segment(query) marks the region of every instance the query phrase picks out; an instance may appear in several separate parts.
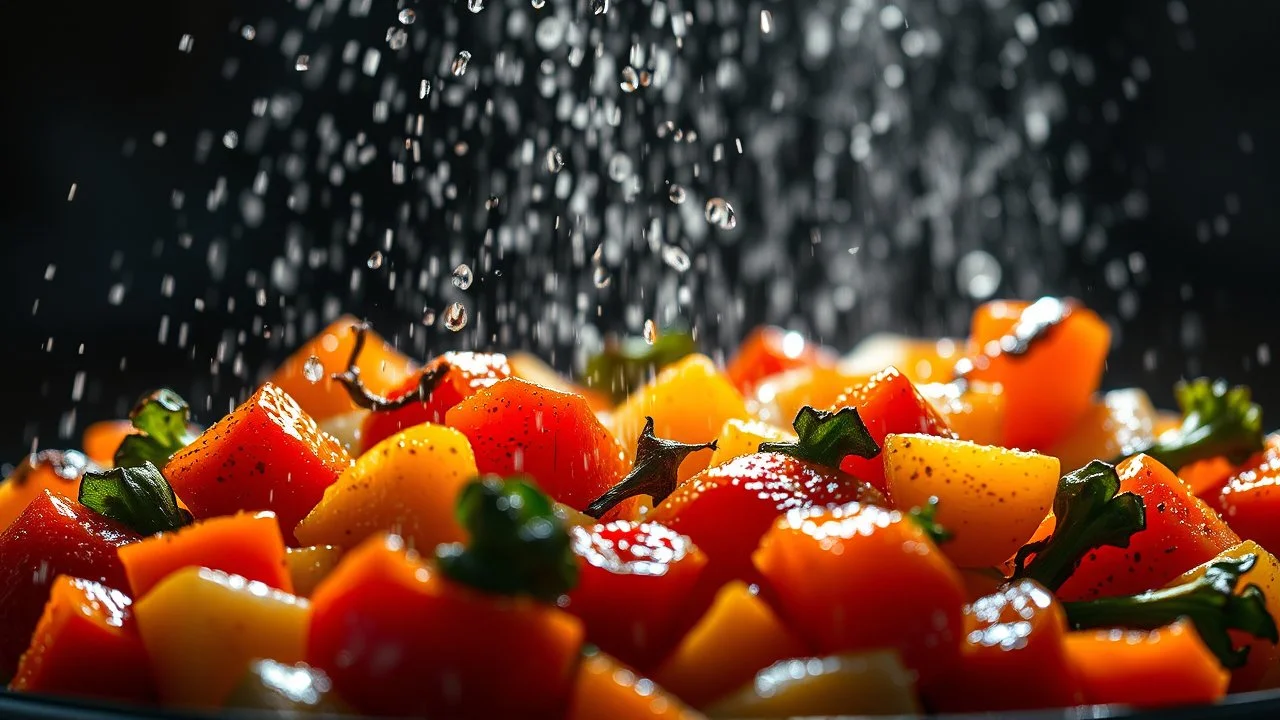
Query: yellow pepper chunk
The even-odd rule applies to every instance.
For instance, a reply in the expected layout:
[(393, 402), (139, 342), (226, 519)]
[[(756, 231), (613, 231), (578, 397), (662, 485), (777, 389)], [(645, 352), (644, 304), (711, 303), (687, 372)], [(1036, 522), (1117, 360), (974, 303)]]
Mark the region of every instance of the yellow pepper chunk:
[(364, 454), (326, 490), (320, 502), (296, 527), (295, 535), (303, 545), (333, 545), (351, 547), (376, 534), (389, 531), (402, 536), (410, 546), (429, 552), (441, 543), (461, 541), (465, 536), (455, 517), (454, 511), (458, 492), (478, 474), (474, 455), (466, 437), (454, 429), (434, 424), (422, 424), (404, 430), (383, 440)]
[(286, 664), (303, 661), (310, 614), (308, 601), (270, 588), (264, 584), (214, 570), (191, 567), (168, 576), (132, 607), (139, 631), (151, 663), (160, 697), (167, 705), (218, 708), (256, 659), (272, 659)]
[(916, 693), (913, 673), (904, 668), (895, 650), (879, 650), (818, 658), (784, 660), (760, 672), (752, 683), (707, 710), (711, 718), (777, 718), (797, 716), (874, 715), (918, 715), (921, 709)]
[(295, 595), (309, 598), (317, 586), (337, 566), (343, 555), (342, 549), (332, 545), (319, 545), (297, 548), (289, 548), (286, 552), (286, 563)]
[[(645, 425), (646, 415), (654, 418), (654, 432), (658, 437), (689, 443), (705, 443), (715, 437), (727, 419), (749, 419), (750, 415), (741, 394), (707, 356), (695, 353), (661, 370), (655, 379), (632, 394), (612, 415), (610, 429), (630, 455), (635, 452), (636, 443)], [(712, 454), (710, 450), (702, 450), (689, 455), (680, 466), (678, 477), (682, 482), (707, 467)]]
[(756, 453), (760, 444), (764, 442), (782, 442), (798, 440), (794, 434), (760, 421), (752, 420), (730, 419), (724, 423), (717, 440), (717, 448), (713, 453), (709, 465), (713, 467), (736, 457)]
[(932, 496), (938, 500), (937, 521), (955, 536), (939, 548), (959, 567), (986, 567), (1000, 564), (1031, 538), (1050, 510), (1060, 476), (1060, 463), (1056, 457), (934, 436), (915, 434), (888, 435), (883, 450), (887, 490), (896, 507), (903, 511), (927, 504)]
[(733, 581), (720, 589), (713, 604), (654, 675), (655, 681), (695, 707), (700, 707), (727, 695), (750, 681), (756, 673), (780, 660), (807, 656), (807, 648), (782, 622), (762, 599), (741, 581)]

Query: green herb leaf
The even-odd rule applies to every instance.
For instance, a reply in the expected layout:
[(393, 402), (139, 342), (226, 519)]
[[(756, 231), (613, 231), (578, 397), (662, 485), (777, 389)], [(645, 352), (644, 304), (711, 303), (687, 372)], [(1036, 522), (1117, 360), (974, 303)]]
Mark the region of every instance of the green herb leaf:
[(586, 387), (606, 392), (616, 403), (625, 399), (629, 393), (645, 384), (661, 369), (693, 353), (697, 349), (692, 335), (684, 331), (668, 330), (657, 337), (651, 344), (641, 337), (608, 340), (603, 351), (587, 361), (582, 380)]
[(1151, 446), (1138, 450), (1153, 457), (1175, 472), (1194, 462), (1215, 457), (1226, 457), (1230, 462), (1238, 464), (1264, 447), (1261, 407), (1252, 401), (1250, 388), (1246, 386), (1229, 386), (1225, 380), (1212, 381), (1206, 377), (1187, 382), (1180, 382), (1175, 388), (1175, 396), (1183, 415), (1182, 426), (1157, 439)]
[(436, 550), (438, 565), (444, 573), (454, 580), (486, 592), (508, 595), (528, 595), (551, 603), (577, 584), (578, 568), (568, 532), (554, 510), (553, 502), (529, 478), (519, 477), (506, 479), (491, 475), (474, 480), (459, 494), (457, 516), (470, 535), (470, 541), (465, 545), (458, 543), (440, 545)]
[(716, 441), (700, 444), (689, 444), (656, 437), (654, 433), (654, 419), (646, 416), (646, 424), (638, 441), (634, 464), (631, 472), (615, 485), (586, 507), (585, 514), (598, 519), (619, 503), (631, 497), (642, 494), (651, 496), (655, 505), (670, 495), (677, 487), (679, 465), (693, 452), (704, 449), (716, 449)]
[(1250, 553), (1238, 559), (1230, 558), (1212, 562), (1201, 577), (1175, 586), (1124, 597), (1103, 598), (1090, 601), (1063, 603), (1069, 623), (1077, 629), (1105, 627), (1152, 629), (1162, 627), (1185, 617), (1191, 621), (1207, 647), (1214, 653), (1225, 668), (1238, 668), (1246, 663), (1249, 647), (1235, 648), (1229, 630), (1243, 631), (1274, 644), (1280, 641), (1275, 621), (1266, 608), (1265, 596), (1258, 586), (1250, 584), (1239, 594), (1235, 594), (1241, 578), (1255, 566), (1257, 557)]
[(179, 507), (173, 489), (155, 466), (148, 461), (139, 466), (118, 467), (102, 472), (88, 472), (82, 477), (78, 497), (80, 504), (143, 535), (175, 530), (192, 522), (191, 514)]
[(1145, 529), (1145, 508), (1142, 499), (1133, 493), (1117, 494), (1121, 483), (1113, 465), (1096, 460), (1060, 479), (1053, 505), (1057, 525), (1052, 535), (1045, 539), (1025, 545), (1016, 553), (1014, 579), (1031, 578), (1052, 591), (1056, 591), (1070, 576), (1089, 551), (1104, 546), (1128, 547), (1131, 535)]
[(133, 467), (150, 462), (162, 468), (172, 455), (193, 441), (196, 436), (190, 432), (189, 422), (190, 418), (189, 406), (181, 396), (169, 389), (160, 389), (145, 396), (136, 404), (130, 414), (131, 423), (141, 432), (126, 437), (117, 450), (114, 459), (116, 466)]
[(953, 534), (937, 522), (936, 518), (939, 500), (936, 496), (930, 496), (925, 506), (917, 506), (910, 509), (907, 514), (930, 538), (936, 545), (940, 545), (953, 539)]
[(803, 460), (838, 469), (843, 459), (851, 454), (865, 458), (873, 458), (880, 453), (881, 449), (864, 424), (856, 408), (846, 407), (834, 413), (817, 410), (810, 406), (805, 406), (798, 413), (792, 424), (799, 438), (794, 442), (763, 442), (759, 447), (759, 452), (778, 452)]

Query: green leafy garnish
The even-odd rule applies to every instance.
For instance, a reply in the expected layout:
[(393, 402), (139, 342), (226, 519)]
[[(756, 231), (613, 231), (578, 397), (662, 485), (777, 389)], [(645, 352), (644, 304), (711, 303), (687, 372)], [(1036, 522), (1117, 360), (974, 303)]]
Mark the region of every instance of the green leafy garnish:
[(937, 546), (953, 539), (953, 534), (937, 522), (936, 518), (939, 501), (936, 496), (930, 496), (926, 504), (922, 506), (917, 506), (910, 509), (907, 514), (909, 518), (919, 526)]
[(471, 482), (459, 495), (456, 511), (457, 517), (470, 536), (469, 543), (442, 544), (436, 550), (438, 565), (445, 574), (454, 580), (486, 592), (507, 595), (528, 595), (551, 603), (575, 586), (578, 578), (578, 567), (565, 526), (555, 513), (552, 500), (527, 477), (504, 479), (489, 474)]
[(582, 380), (586, 387), (606, 392), (615, 403), (625, 399), (630, 392), (644, 385), (659, 370), (693, 353), (697, 347), (692, 335), (683, 331), (669, 330), (656, 337), (651, 344), (643, 338), (631, 337), (607, 340), (603, 351), (587, 360)]
[(669, 496), (677, 487), (679, 466), (690, 453), (704, 449), (716, 450), (716, 441), (700, 444), (689, 444), (656, 437), (654, 433), (654, 419), (646, 416), (646, 424), (638, 441), (633, 470), (619, 482), (586, 507), (585, 514), (598, 519), (622, 501), (637, 495), (649, 495), (655, 505)]
[(1246, 386), (1229, 386), (1226, 381), (1200, 378), (1189, 382), (1180, 382), (1175, 388), (1175, 397), (1184, 417), (1180, 427), (1165, 434), (1149, 446), (1135, 451), (1149, 454), (1174, 472), (1196, 461), (1223, 456), (1236, 465), (1264, 447), (1261, 407), (1252, 401), (1250, 388)]
[(1070, 576), (1089, 551), (1105, 546), (1128, 547), (1131, 535), (1145, 529), (1145, 506), (1140, 496), (1129, 492), (1117, 494), (1121, 483), (1113, 465), (1096, 460), (1061, 478), (1052, 504), (1057, 526), (1048, 538), (1025, 545), (1016, 553), (1014, 579), (1031, 578), (1052, 591), (1056, 591)]
[(1107, 627), (1155, 629), (1185, 618), (1189, 619), (1205, 644), (1217, 657), (1225, 668), (1238, 668), (1246, 663), (1249, 647), (1235, 648), (1228, 631), (1239, 630), (1276, 644), (1280, 639), (1275, 621), (1266, 608), (1265, 596), (1258, 586), (1250, 583), (1239, 595), (1235, 592), (1241, 578), (1255, 566), (1257, 557), (1251, 553), (1237, 559), (1229, 558), (1212, 562), (1201, 577), (1170, 587), (1129, 596), (1104, 598), (1088, 601), (1062, 603), (1069, 622), (1076, 629)]
[(78, 498), (80, 504), (143, 535), (175, 530), (192, 522), (191, 514), (179, 507), (173, 489), (154, 464), (148, 461), (138, 466), (118, 467), (101, 472), (88, 472), (82, 477)]
[(143, 397), (130, 412), (130, 420), (139, 433), (126, 436), (117, 450), (114, 459), (115, 466), (134, 467), (150, 462), (162, 468), (172, 455), (192, 442), (196, 436), (189, 431), (190, 407), (182, 397), (170, 389), (160, 389)]
[(869, 459), (879, 455), (881, 449), (864, 424), (856, 408), (846, 407), (836, 412), (819, 411), (810, 406), (805, 406), (798, 413), (792, 425), (798, 436), (798, 441), (760, 443), (759, 452), (774, 452), (786, 454), (799, 459), (838, 469), (845, 456), (853, 455)]

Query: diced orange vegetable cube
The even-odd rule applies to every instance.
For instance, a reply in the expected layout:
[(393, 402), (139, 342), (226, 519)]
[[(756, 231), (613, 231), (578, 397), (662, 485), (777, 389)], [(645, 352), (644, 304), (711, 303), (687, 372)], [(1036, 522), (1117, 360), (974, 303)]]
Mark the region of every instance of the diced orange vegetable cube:
[(1026, 354), (1018, 355), (1000, 349), (1002, 340), (1022, 321), (1053, 320), (1052, 314), (1063, 305), (1049, 300), (1036, 303), (993, 301), (980, 306), (973, 316), (970, 339), (974, 368), (968, 379), (1000, 384), (1006, 396), (1004, 445), (1027, 450), (1044, 450), (1063, 437), (1085, 414), (1099, 385), (1110, 343), (1110, 328), (1096, 313), (1081, 307), (1073, 307), (1065, 318), (1031, 342)]
[(53, 583), (47, 604), (10, 686), (14, 690), (32, 693), (85, 696), (139, 704), (155, 701), (155, 688), (151, 678), (149, 661), (130, 612), (131, 600), (124, 594), (99, 583), (60, 575)]
[(8, 527), (27, 507), (34, 500), (48, 490), (55, 494), (73, 498), (78, 496), (80, 479), (88, 466), (86, 456), (76, 451), (66, 451), (48, 450), (29, 455), (20, 463), (10, 476), (0, 483), (0, 531)]
[[(354, 316), (344, 315), (333, 322), (320, 333), (297, 349), (267, 380), (291, 395), (306, 412), (318, 421), (357, 409), (345, 388), (331, 379), (332, 374), (345, 372), (357, 337), (353, 327), (360, 322)], [(357, 363), (362, 381), (372, 394), (384, 397), (414, 372), (417, 364), (389, 344), (373, 330), (369, 330)], [(315, 374), (306, 372), (307, 363), (314, 356), (322, 367), (320, 378), (313, 382)]]
[(685, 705), (679, 698), (664, 691), (605, 653), (595, 652), (584, 657), (579, 664), (567, 720), (592, 720), (606, 717), (610, 720), (701, 720), (703, 716)]
[(203, 567), (241, 576), (251, 581), (257, 581), (284, 592), (292, 592), (292, 584), (285, 560), (285, 543), (274, 514), (262, 512), (210, 518), (173, 532), (160, 534), (120, 548), (119, 555), (129, 581), (133, 597), (140, 600), (159, 582), (174, 572), (187, 567)]
[(1228, 688), (1229, 674), (1202, 641), (1190, 621), (1182, 620), (1166, 627), (1150, 631), (1101, 630), (1068, 633), (1064, 642), (1069, 662), (1082, 684), (1085, 702), (1091, 704), (1122, 704), (1140, 708), (1212, 703), (1222, 698)]
[(114, 466), (114, 456), (124, 438), (138, 432), (131, 421), (127, 419), (98, 421), (86, 427), (82, 437), (81, 445), (86, 456), (95, 463), (105, 467)]
[(761, 670), (781, 660), (808, 656), (810, 651), (779, 619), (765, 601), (742, 582), (734, 581), (722, 587), (710, 608), (686, 636), (674, 652), (654, 674), (654, 680), (695, 707), (702, 707), (732, 692), (748, 682)]

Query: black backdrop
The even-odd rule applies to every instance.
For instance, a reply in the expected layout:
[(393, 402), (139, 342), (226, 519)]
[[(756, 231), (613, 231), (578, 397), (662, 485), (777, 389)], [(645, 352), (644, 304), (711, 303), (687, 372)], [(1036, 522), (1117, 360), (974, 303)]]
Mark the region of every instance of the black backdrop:
[[(54, 445), (58, 424), (114, 411), (92, 402), (163, 383), (187, 388), (191, 374), (206, 370), (173, 344), (156, 345), (156, 307), (107, 307), (102, 278), (116, 250), (127, 249), (131, 273), (157, 284), (163, 271), (177, 274), (178, 282), (202, 282), (203, 265), (161, 267), (147, 259), (146, 247), (175, 231), (167, 200), (173, 174), (191, 171), (186, 153), (153, 154), (129, 160), (121, 153), (128, 137), (145, 147), (155, 129), (168, 128), (173, 143), (185, 142), (225, 109), (226, 100), (191, 80), (209, 74), (218, 52), (177, 53), (177, 38), (189, 32), (202, 44), (228, 42), (236, 4), (182, 1), (114, 4), (2, 3), (0, 23), (5, 32), (0, 131), (0, 265), (3, 269), (5, 399), (13, 406), (0, 418), (0, 452), (13, 459), (39, 434), (44, 445)], [(1280, 409), (1280, 389), (1266, 361), (1278, 341), (1270, 305), (1276, 298), (1274, 273), (1280, 254), (1272, 240), (1280, 226), (1274, 196), (1280, 171), (1280, 90), (1274, 81), (1280, 66), (1274, 35), (1280, 5), (1244, 0), (1193, 3), (1186, 26), (1195, 47), (1168, 22), (1169, 6), (1162, 2), (1082, 3), (1066, 41), (1095, 57), (1098, 81), (1069, 99), (1073, 110), (1060, 133), (1089, 147), (1096, 166), (1084, 188), (1088, 203), (1113, 203), (1130, 191), (1138, 167), (1148, 203), (1144, 217), (1117, 222), (1101, 258), (1068, 257), (1086, 302), (1113, 312), (1117, 297), (1104, 280), (1106, 263), (1139, 250), (1147, 258), (1140, 314), (1128, 324), (1111, 362), (1110, 385), (1144, 383), (1161, 389), (1186, 372), (1211, 372), (1254, 384), (1259, 397)], [(1132, 71), (1133, 55), (1145, 56), (1154, 72), (1140, 102), (1129, 105), (1114, 123), (1084, 122)], [(214, 318), (188, 314), (193, 342), (209, 348), (223, 331)], [(69, 418), (75, 374), (83, 370), (106, 380), (91, 387), (79, 417)], [(49, 292), (45, 275), (48, 264), (56, 264), (57, 293)], [(1183, 311), (1194, 308), (1199, 320), (1188, 326)], [(79, 187), (73, 203), (66, 200), (72, 183)], [(125, 372), (116, 370), (121, 356), (129, 357)]]

